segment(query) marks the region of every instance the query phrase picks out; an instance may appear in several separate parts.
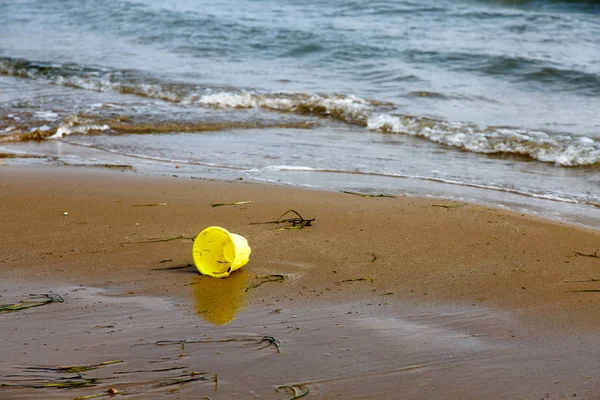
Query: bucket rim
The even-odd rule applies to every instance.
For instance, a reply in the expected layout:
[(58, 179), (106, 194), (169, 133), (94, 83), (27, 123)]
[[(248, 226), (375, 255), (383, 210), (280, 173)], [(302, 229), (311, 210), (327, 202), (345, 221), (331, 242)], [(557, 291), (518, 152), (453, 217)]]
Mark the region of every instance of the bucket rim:
[(226, 229), (222, 227), (218, 226), (210, 226), (201, 231), (198, 235), (199, 236), (210, 230), (215, 231), (220, 231), (221, 233), (225, 233), (229, 239), (231, 241), (234, 248), (234, 251), (237, 250), (236, 247), (235, 242), (232, 237), (232, 233)]

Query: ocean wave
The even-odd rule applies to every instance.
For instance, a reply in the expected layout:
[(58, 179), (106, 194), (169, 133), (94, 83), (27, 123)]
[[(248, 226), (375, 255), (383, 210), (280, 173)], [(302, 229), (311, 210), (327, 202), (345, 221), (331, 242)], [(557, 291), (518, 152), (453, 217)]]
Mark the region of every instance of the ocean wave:
[[(498, 127), (484, 127), (458, 122), (440, 121), (412, 116), (394, 114), (395, 105), (368, 100), (352, 95), (328, 95), (304, 93), (262, 93), (237, 90), (224, 90), (177, 83), (166, 82), (131, 71), (115, 71), (97, 68), (39, 63), (5, 57), (0, 59), (0, 74), (40, 80), (51, 83), (76, 87), (89, 90), (105, 91), (109, 90), (172, 102), (203, 107), (230, 108), (258, 108), (280, 112), (328, 118), (364, 127), (372, 131), (409, 135), (423, 138), (436, 143), (476, 153), (491, 154), (510, 154), (523, 156), (564, 167), (600, 165), (600, 142), (592, 138), (553, 134), (525, 129)], [(27, 139), (57, 138), (74, 133), (104, 132), (116, 128), (118, 124), (95, 121), (65, 121), (64, 125), (58, 125), (55, 131), (40, 128), (24, 134)], [(141, 129), (137, 133), (161, 133), (158, 124), (154, 131), (151, 125)], [(236, 127), (231, 125), (220, 129), (211, 125), (207, 130), (219, 130)], [(126, 133), (135, 133), (135, 127), (121, 129)], [(5, 131), (3, 141), (15, 135)], [(275, 123), (274, 127), (287, 127)]]
[(472, 125), (457, 123), (452, 123), (383, 114), (369, 116), (367, 125), (368, 129), (392, 133), (400, 133), (424, 138), (437, 143), (476, 153), (493, 154), (512, 154), (525, 156), (540, 161), (547, 162), (566, 167), (592, 165), (600, 163), (600, 142), (586, 137), (574, 137), (566, 135), (551, 136), (544, 132), (518, 129), (489, 127), (483, 129)]
[(345, 122), (365, 125), (368, 117), (368, 112), (373, 109), (374, 104), (368, 101), (355, 96), (325, 96), (313, 94), (264, 94), (242, 93), (230, 93), (222, 92), (203, 96), (196, 102), (200, 105), (230, 108), (262, 108), (276, 111), (291, 112), (306, 115), (311, 115), (335, 118)]
[(597, 0), (476, 0), (480, 3), (487, 4), (499, 5), (515, 9), (538, 10), (558, 12), (585, 12), (596, 13), (600, 12), (600, 4), (598, 4)]
[(18, 114), (14, 113), (4, 116), (0, 116), (0, 142), (14, 142), (37, 141), (48, 139), (60, 139), (70, 135), (97, 135), (101, 134), (116, 135), (162, 134), (215, 132), (236, 129), (312, 129), (316, 124), (309, 121), (215, 121), (166, 120), (157, 118), (150, 118), (146, 115), (134, 117), (117, 116), (103, 117), (99, 115), (79, 114), (70, 114), (65, 117), (61, 117), (56, 113), (43, 111), (39, 111), (32, 114), (28, 112)]
[(101, 92), (112, 91), (189, 105), (195, 105), (231, 108), (261, 108), (278, 111), (292, 112), (305, 115), (330, 116), (352, 123), (359, 122), (366, 125), (366, 112), (379, 103), (373, 103), (355, 96), (328, 96), (313, 94), (283, 93), (265, 94), (236, 91), (224, 91), (212, 88), (163, 81), (132, 71), (109, 70), (102, 68), (83, 67), (71, 64), (64, 65), (29, 61), (24, 59), (5, 57), (0, 59), (0, 75), (6, 75), (29, 79), (39, 80), (47, 83)]
[(544, 132), (512, 128), (486, 127), (454, 122), (438, 121), (410, 116), (400, 116), (384, 113), (378, 113), (377, 103), (368, 101), (354, 96), (329, 97), (317, 95), (279, 95), (218, 93), (204, 96), (198, 101), (200, 104), (228, 108), (262, 108), (279, 111), (301, 113), (334, 118), (345, 122), (363, 126), (370, 130), (388, 133), (405, 134), (423, 138), (436, 143), (476, 153), (493, 154), (510, 154), (519, 155), (565, 167), (594, 165), (600, 163), (600, 142), (587, 137), (575, 137), (567, 135), (550, 135)]
[(471, 52), (449, 51), (424, 51), (420, 49), (409, 49), (404, 52), (410, 62), (418, 64), (442, 64), (454, 70), (478, 74), (509, 81), (530, 88), (535, 85), (536, 89), (542, 91), (568, 90), (585, 96), (598, 96), (600, 92), (600, 76), (594, 72), (580, 70), (577, 65), (561, 66), (545, 59), (537, 59), (530, 56), (514, 56), (503, 54), (491, 54)]
[(193, 97), (197, 95), (198, 88), (189, 85), (163, 82), (135, 71), (119, 70), (113, 70), (100, 67), (85, 67), (75, 64), (61, 64), (30, 61), (22, 58), (0, 57), (0, 75), (37, 80), (52, 84), (100, 92), (113, 91), (125, 94), (130, 94), (173, 102), (193, 101)]

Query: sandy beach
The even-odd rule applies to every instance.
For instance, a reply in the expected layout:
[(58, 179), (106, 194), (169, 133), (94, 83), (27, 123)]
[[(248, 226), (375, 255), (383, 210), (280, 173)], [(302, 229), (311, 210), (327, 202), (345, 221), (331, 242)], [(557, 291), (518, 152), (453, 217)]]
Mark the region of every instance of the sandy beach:
[[(517, 399), (600, 398), (600, 312), (600, 258), (594, 256), (600, 248), (600, 232), (515, 213), (439, 199), (371, 197), (246, 183), (150, 176), (110, 169), (20, 166), (0, 166), (0, 272), (0, 304), (16, 304), (34, 294), (46, 294), (57, 300), (35, 308), (0, 313), (0, 399), (64, 399), (98, 395), (128, 398), (219, 399), (363, 398), (382, 399)], [(202, 229), (216, 224), (246, 237), (253, 251), (249, 263), (227, 279), (200, 276), (192, 264), (192, 240)], [(253, 223), (273, 221), (289, 209), (315, 220), (309, 228), (275, 231), (282, 225)], [(34, 367), (79, 366), (92, 364), (100, 368), (51, 370)], [(212, 208), (211, 203), (251, 202)]]

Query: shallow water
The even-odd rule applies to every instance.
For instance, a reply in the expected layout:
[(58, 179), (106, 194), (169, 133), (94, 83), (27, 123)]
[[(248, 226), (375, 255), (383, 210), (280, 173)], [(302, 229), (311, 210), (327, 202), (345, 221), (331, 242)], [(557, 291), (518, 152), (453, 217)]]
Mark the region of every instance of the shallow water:
[(596, 43), (600, 33), (600, 5), (586, 1), (477, 1), (277, 2), (270, 0), (232, 2), (85, 1), (27, 1), (0, 4), (0, 153), (37, 154), (49, 158), (9, 160), (13, 162), (58, 162), (76, 164), (125, 163), (145, 172), (226, 179), (241, 178), (333, 189), (439, 196), (506, 207), (600, 228), (600, 54)]

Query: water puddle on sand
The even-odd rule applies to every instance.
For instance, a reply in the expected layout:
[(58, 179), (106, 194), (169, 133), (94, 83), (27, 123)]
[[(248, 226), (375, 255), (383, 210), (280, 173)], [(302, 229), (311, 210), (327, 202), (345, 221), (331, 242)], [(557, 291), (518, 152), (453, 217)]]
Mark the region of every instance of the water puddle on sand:
[[(276, 304), (251, 305), (230, 322), (242, 305), (248, 276), (239, 272), (226, 280), (197, 279), (190, 289), (190, 296), (179, 300), (150, 296), (108, 295), (106, 290), (81, 286), (52, 288), (64, 297), (65, 302), (0, 315), (3, 338), (0, 350), (4, 356), (0, 368), (0, 390), (1, 398), (23, 399), (41, 396), (45, 398), (64, 398), (66, 388), (42, 385), (66, 381), (67, 371), (45, 371), (43, 378), (37, 370), (25, 372), (19, 367), (101, 366), (69, 375), (71, 381), (81, 381), (83, 385), (68, 389), (70, 398), (106, 393), (111, 388), (145, 399), (176, 392), (183, 400), (207, 396), (211, 399), (256, 396), (267, 399), (282, 399), (285, 391), (306, 391), (317, 399), (338, 395), (365, 398), (445, 399), (450, 397), (477, 398), (498, 396), (534, 398), (577, 394), (579, 398), (593, 395), (599, 378), (596, 355), (600, 350), (597, 341), (588, 335), (573, 337), (556, 332), (540, 333), (506, 313), (475, 307), (408, 306), (399, 303), (384, 307), (366, 300), (336, 305), (316, 302), (309, 306), (276, 308)], [(13, 286), (1, 284), (2, 302), (25, 293), (43, 291), (42, 285)]]
[(250, 275), (243, 269), (232, 274), (227, 278), (220, 279), (207, 276), (200, 276), (196, 277), (190, 286), (197, 314), (210, 323), (216, 325), (225, 325), (233, 321), (240, 309), (244, 307), (246, 291), (250, 280)]

